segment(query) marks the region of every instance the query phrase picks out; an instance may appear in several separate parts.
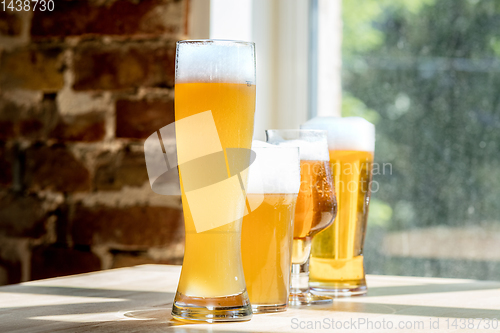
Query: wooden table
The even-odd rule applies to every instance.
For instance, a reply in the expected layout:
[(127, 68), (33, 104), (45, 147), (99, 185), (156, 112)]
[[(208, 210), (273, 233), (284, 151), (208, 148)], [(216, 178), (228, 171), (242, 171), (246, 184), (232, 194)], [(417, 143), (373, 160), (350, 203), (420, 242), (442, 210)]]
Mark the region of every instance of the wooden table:
[[(252, 321), (223, 324), (183, 324), (171, 319), (170, 310), (180, 272), (180, 266), (145, 265), (135, 267), (111, 270), (0, 287), (0, 332), (163, 332), (167, 331), (190, 332), (318, 332), (325, 331), (378, 332), (500, 332), (500, 282), (484, 282), (469, 280), (384, 276), (367, 276), (369, 291), (368, 296), (338, 299), (331, 305), (293, 308), (281, 313), (254, 315)], [(474, 320), (468, 318), (484, 318)]]

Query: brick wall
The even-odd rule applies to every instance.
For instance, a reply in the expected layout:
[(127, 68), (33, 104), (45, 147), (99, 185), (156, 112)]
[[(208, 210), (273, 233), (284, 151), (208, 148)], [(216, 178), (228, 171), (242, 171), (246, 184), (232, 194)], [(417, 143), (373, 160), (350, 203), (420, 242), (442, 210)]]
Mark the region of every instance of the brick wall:
[(174, 121), (173, 99), (175, 40), (186, 38), (187, 0), (104, 0), (76, 1), (56, 1), (53, 12), (0, 12), (0, 285), (29, 280), (146, 263), (181, 263), (183, 252), (183, 227), (180, 197), (161, 196), (152, 192), (148, 182), (143, 152), (143, 140), (156, 130)]

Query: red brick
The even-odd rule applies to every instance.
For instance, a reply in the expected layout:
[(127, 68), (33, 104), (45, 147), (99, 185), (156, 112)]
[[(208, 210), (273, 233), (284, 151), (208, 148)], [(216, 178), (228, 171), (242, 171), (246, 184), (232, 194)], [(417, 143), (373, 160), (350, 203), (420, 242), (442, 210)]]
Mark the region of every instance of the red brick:
[(69, 221), (70, 209), (68, 203), (64, 202), (57, 207), (52, 213), (56, 220), (55, 228), (56, 244), (69, 244), (71, 235), (70, 234)]
[(7, 187), (7, 188), (11, 186), (13, 182), (13, 166), (15, 157), (12, 149), (2, 142), (0, 142), (0, 187)]
[(23, 111), (24, 112), (23, 108), (18, 106), (12, 102), (0, 99), (0, 139), (5, 141), (14, 138), (19, 135), (19, 128), (18, 123), (21, 115)]
[(121, 138), (131, 138), (142, 139), (146, 138), (154, 132), (167, 125), (175, 121), (174, 108), (174, 103), (172, 99), (150, 100), (131, 100), (124, 99), (116, 101), (116, 137)]
[(149, 264), (156, 264), (160, 263), (151, 258), (144, 253), (140, 254), (132, 254), (134, 253), (129, 254), (120, 252), (120, 253), (113, 255), (113, 261), (112, 268), (116, 268), (129, 267), (138, 265)]
[(139, 252), (139, 253), (132, 251), (110, 251), (113, 255), (113, 261), (112, 268), (117, 268), (128, 267), (146, 264), (160, 264), (181, 265), (183, 259), (181, 255), (180, 258), (177, 254), (173, 254), (172, 257), (163, 258), (159, 260), (151, 257), (145, 252)]
[(21, 263), (18, 261), (14, 262), (0, 259), (0, 285), (11, 284), (17, 283), (21, 282), (22, 268)]
[(0, 120), (0, 140), (7, 140), (15, 137), (15, 126), (13, 122), (9, 120)]
[(50, 91), (59, 91), (63, 86), (64, 81), (62, 72), (63, 68), (62, 49), (57, 47), (32, 46), (2, 53), (0, 60), (0, 89), (20, 89)]
[(102, 140), (105, 135), (105, 120), (104, 113), (100, 112), (91, 112), (86, 114), (60, 117), (56, 126), (49, 135), (48, 137), (62, 141), (76, 141), (93, 142)]
[(45, 232), (45, 222), (48, 216), (43, 207), (43, 201), (34, 195), (25, 195), (15, 194), (7, 192), (0, 193), (0, 233), (13, 237), (32, 237), (36, 238), (42, 236)]
[(89, 172), (83, 164), (75, 158), (75, 156), (63, 146), (56, 145), (52, 146), (40, 145), (30, 146), (26, 151), (25, 180), (26, 185), (29, 189), (34, 191), (43, 189), (64, 192), (85, 191), (90, 189), (90, 179)]
[(183, 28), (183, 17), (184, 5), (183, 1), (161, 0), (145, 0), (139, 1), (117, 0), (108, 5), (98, 6), (89, 1), (57, 1), (55, 10), (51, 12), (47, 11), (43, 12), (35, 11), (32, 21), (31, 34), (34, 38), (75, 36), (80, 35), (120, 35), (147, 36), (181, 32)]
[(43, 140), (48, 138), (48, 134), (57, 123), (58, 119), (57, 107), (55, 101), (51, 100), (43, 100), (40, 104), (27, 110), (25, 110), (20, 113), (18, 121), (16, 125), (16, 134), (25, 138), (36, 140)]
[(130, 249), (147, 249), (151, 247), (163, 247), (174, 242), (183, 242), (183, 233), (182, 212), (178, 209), (166, 207), (139, 206), (125, 207), (122, 208), (101, 206), (89, 207), (77, 204), (75, 208), (72, 224), (72, 234), (74, 243), (87, 245), (100, 244), (104, 244), (115, 247), (127, 247)]
[(50, 278), (60, 276), (70, 275), (83, 273), (100, 270), (101, 268), (101, 264), (100, 260), (96, 255), (89, 251), (82, 251), (74, 249), (54, 246), (55, 245), (44, 245), (33, 248), (31, 260), (31, 280)]
[(38, 119), (25, 119), (20, 121), (19, 126), (20, 132), (25, 136), (30, 137), (34, 137), (36, 138), (41, 137), (41, 133), (43, 132), (44, 126), (43, 122)]
[(94, 44), (83, 46), (75, 50), (74, 67), (75, 79), (73, 87), (76, 90), (109, 90), (134, 89), (142, 86), (147, 87), (173, 87), (175, 71), (175, 42), (165, 42), (160, 45), (148, 43), (137, 43), (104, 47), (100, 44)]
[(141, 186), (148, 181), (147, 169), (146, 168), (144, 153), (142, 152), (131, 151), (130, 148), (116, 152), (106, 152), (102, 153), (97, 157), (94, 181), (94, 187), (98, 190), (118, 190), (125, 186)]
[(52, 100), (43, 100), (41, 103), (33, 107), (27, 107), (18, 105), (12, 102), (6, 101), (0, 104), (0, 140), (7, 140), (20, 137), (35, 140), (42, 140), (47, 138), (47, 134), (55, 125), (58, 119), (56, 103)]
[(21, 35), (22, 27), (22, 21), (20, 17), (14, 13), (7, 11), (2, 10), (0, 13), (0, 35), (7, 36), (17, 36)]
[(61, 141), (72, 141), (95, 142), (103, 139), (105, 134), (105, 114), (102, 112), (91, 112), (84, 114), (64, 116), (59, 115), (55, 99), (51, 98), (46, 98), (40, 104), (29, 108), (17, 105), (11, 102), (5, 101), (0, 104), (0, 140), (6, 140), (19, 137), (35, 140), (55, 139)]
[(85, 114), (62, 116), (58, 114), (57, 108), (55, 100), (51, 98), (46, 98), (38, 105), (29, 108), (7, 101), (0, 102), (0, 140), (7, 140), (15, 138), (22, 137), (33, 140), (45, 140), (49, 138), (61, 141), (72, 141), (95, 142), (103, 139), (105, 135), (105, 114), (102, 112), (90, 112)]

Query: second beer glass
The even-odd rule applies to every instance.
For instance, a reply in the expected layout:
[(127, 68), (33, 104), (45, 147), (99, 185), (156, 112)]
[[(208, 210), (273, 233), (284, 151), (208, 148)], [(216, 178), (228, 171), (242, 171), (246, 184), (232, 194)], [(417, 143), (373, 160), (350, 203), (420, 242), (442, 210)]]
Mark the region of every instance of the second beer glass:
[(290, 270), (292, 250), (293, 222), (298, 192), (300, 185), (300, 163), (298, 147), (256, 147), (251, 149), (256, 153), (256, 159), (250, 167), (247, 194), (248, 205), (252, 211), (243, 218), (242, 239), (242, 257), (246, 283), (251, 304), (254, 313), (285, 311), (288, 306), (290, 281)]

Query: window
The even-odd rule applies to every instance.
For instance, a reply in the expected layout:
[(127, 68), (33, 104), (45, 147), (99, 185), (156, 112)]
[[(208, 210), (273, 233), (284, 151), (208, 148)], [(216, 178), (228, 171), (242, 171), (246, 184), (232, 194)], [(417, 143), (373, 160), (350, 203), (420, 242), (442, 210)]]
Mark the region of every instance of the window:
[(309, 118), (309, 93), (308, 89), (309, 71), (309, 15), (310, 0), (243, 0), (239, 1), (227, 0), (191, 0), (191, 21), (194, 26), (190, 27), (190, 38), (204, 38), (252, 40), (256, 43), (257, 73), (257, 98), (254, 137), (258, 139), (264, 139), (264, 130), (270, 128), (297, 128)]
[[(255, 137), (262, 139), (265, 128), (297, 128), (302, 122), (315, 115), (361, 116), (375, 124), (377, 129), (374, 178), (379, 187), (372, 195), (365, 249), (366, 273), (496, 279), (500, 273), (500, 182), (500, 40), (498, 33), (500, 22), (500, 2), (492, 0), (243, 0), (238, 20), (223, 14), (223, 9), (236, 5), (230, 0), (210, 0), (210, 38), (251, 38), (257, 44), (257, 104)], [(204, 0), (192, 0), (193, 4)]]
[(380, 170), (373, 178), (379, 183), (379, 190), (372, 195), (365, 251), (367, 273), (497, 279), (500, 272), (500, 173), (500, 72), (498, 27), (500, 23), (500, 2), (492, 0), (406, 0), (402, 1), (350, 0), (343, 2), (343, 116), (360, 115), (376, 124), (377, 132), (375, 158), (379, 166), (390, 162), (391, 169)]

